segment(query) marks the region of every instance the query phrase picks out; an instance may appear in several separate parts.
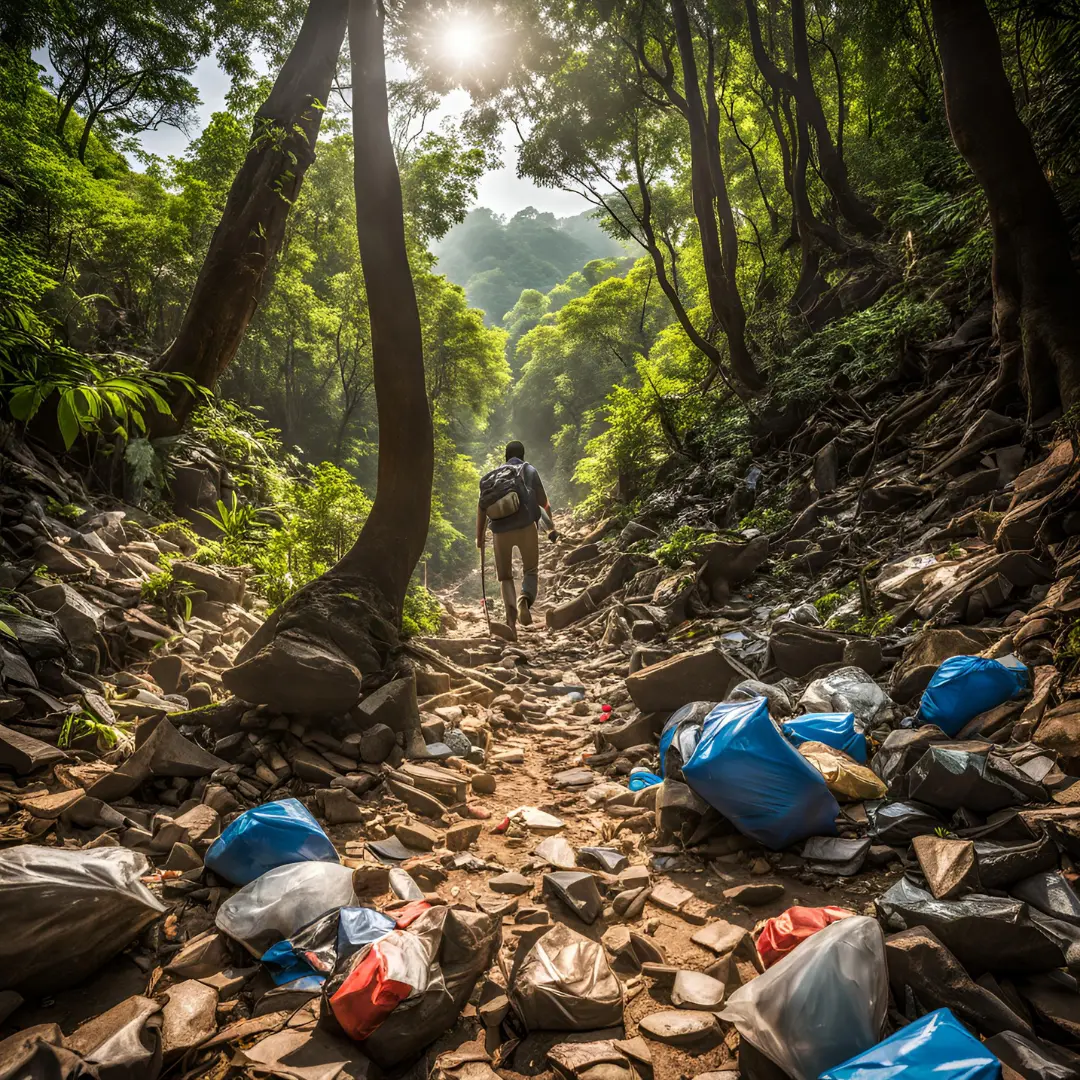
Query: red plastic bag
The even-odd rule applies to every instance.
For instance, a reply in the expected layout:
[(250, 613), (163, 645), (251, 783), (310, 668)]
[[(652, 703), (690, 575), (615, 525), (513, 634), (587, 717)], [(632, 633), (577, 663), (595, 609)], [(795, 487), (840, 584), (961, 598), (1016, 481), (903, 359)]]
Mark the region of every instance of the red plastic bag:
[(344, 980), (330, 998), (330, 1006), (341, 1028), (354, 1040), (361, 1041), (370, 1036), (397, 1007), (412, 995), (424, 992), (431, 976), (431, 966), (439, 940), (395, 930), (356, 955)]
[(406, 929), (421, 915), (432, 906), (428, 901), (420, 901), (411, 901), (402, 907), (386, 912), (388, 916), (396, 919), (396, 929)]
[(769, 968), (791, 952), (802, 942), (834, 922), (854, 916), (856, 913), (844, 908), (830, 906), (818, 908), (796, 906), (788, 909), (778, 916), (767, 920), (757, 939), (757, 948), (765, 967)]

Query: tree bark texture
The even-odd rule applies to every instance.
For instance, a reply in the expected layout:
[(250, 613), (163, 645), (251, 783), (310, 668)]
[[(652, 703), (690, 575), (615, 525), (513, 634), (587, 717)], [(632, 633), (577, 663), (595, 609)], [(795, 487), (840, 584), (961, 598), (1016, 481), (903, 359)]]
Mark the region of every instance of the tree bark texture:
[(433, 429), (426, 393), (421, 326), (406, 246), (400, 181), (390, 134), (383, 39), (383, 17), (377, 0), (350, 0), (348, 20), (352, 64), (354, 160), (358, 241), (370, 315), (372, 353), (379, 428), (378, 485), (373, 507), (355, 545), (331, 570), (296, 593), (253, 635), (223, 679), (227, 689), (247, 701), (273, 705), (286, 713), (340, 714), (356, 703), (364, 676), (386, 671), (394, 652), (409, 580), (423, 551), (429, 525), (434, 462)]
[(995, 307), (995, 329), (1000, 348), (1003, 382), (1018, 374), (1031, 421), (1059, 405), (1068, 408), (1080, 401), (1080, 280), (1071, 262), (1067, 227), (1056, 199), (1038, 160), (1030, 135), (1017, 113), (1012, 89), (1004, 70), (997, 32), (984, 0), (932, 0), (933, 23), (943, 72), (948, 120), (953, 139), (987, 196), (994, 248), (992, 273)]
[[(315, 145), (346, 28), (349, 0), (311, 0), (298, 36), (265, 103), (258, 110), (247, 156), (231, 187), (221, 221), (215, 231), (178, 334), (157, 364), (159, 370), (187, 374), (203, 388), (211, 389), (235, 355), (244, 334), (265, 291), (272, 262), (282, 245), (288, 214), (299, 193), (305, 173), (315, 158)], [(163, 421), (164, 430), (181, 428), (196, 400), (183, 391), (173, 403), (174, 421)]]
[(719, 110), (711, 93), (708, 114), (702, 97), (692, 30), (684, 0), (671, 0), (671, 9), (682, 70), (691, 153), (691, 179), (694, 209), (699, 230), (706, 280), (713, 316), (727, 337), (733, 375), (748, 391), (757, 392), (764, 388), (765, 380), (757, 368), (747, 339), (745, 311), (736, 281), (738, 242), (734, 217), (719, 151)]

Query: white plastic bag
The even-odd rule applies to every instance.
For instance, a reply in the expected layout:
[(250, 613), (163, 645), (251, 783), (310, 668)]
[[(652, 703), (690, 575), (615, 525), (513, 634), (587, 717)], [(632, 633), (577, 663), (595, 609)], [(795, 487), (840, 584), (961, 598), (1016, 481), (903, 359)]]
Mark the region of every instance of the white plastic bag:
[(740, 1033), (795, 1080), (816, 1080), (823, 1071), (843, 1062), (879, 1042), (888, 1002), (888, 979), (883, 933), (875, 919), (858, 916), (836, 922), (810, 937), (775, 965), (733, 993), (719, 1017), (734, 1023)]
[(841, 668), (820, 679), (813, 681), (804, 692), (797, 705), (797, 711), (815, 713), (852, 712), (855, 716), (859, 730), (891, 719), (896, 709), (895, 704), (882, 688), (861, 668), (850, 666)]
[(269, 871), (242, 888), (220, 906), (215, 921), (220, 930), (242, 944), (256, 957), (260, 957), (270, 945), (289, 938), (296, 931), (328, 912), (358, 903), (353, 886), (353, 871), (347, 867), (333, 863), (308, 861), (284, 865)]

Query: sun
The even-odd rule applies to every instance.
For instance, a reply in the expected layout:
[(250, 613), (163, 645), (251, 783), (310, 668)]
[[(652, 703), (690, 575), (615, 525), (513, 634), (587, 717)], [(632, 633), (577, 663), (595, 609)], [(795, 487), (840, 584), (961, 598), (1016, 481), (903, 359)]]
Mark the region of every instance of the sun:
[(438, 41), (438, 50), (444, 62), (457, 67), (465, 67), (474, 65), (485, 57), (491, 34), (490, 27), (480, 18), (468, 11), (460, 11), (445, 21), (439, 32)]
[(444, 59), (455, 64), (466, 65), (476, 60), (482, 56), (487, 35), (483, 24), (470, 14), (466, 13), (456, 17), (442, 31), (440, 49)]

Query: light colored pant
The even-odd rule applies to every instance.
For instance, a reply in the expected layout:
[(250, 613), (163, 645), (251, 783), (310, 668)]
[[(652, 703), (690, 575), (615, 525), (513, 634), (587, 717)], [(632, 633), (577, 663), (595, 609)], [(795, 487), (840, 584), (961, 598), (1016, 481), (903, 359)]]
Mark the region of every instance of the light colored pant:
[(494, 557), (497, 577), (500, 585), (508, 623), (516, 622), (516, 598), (513, 574), (513, 553), (515, 546), (520, 553), (523, 568), (522, 593), (529, 601), (530, 605), (535, 602), (538, 588), (539, 547), (537, 528), (534, 523), (522, 528), (493, 534)]

